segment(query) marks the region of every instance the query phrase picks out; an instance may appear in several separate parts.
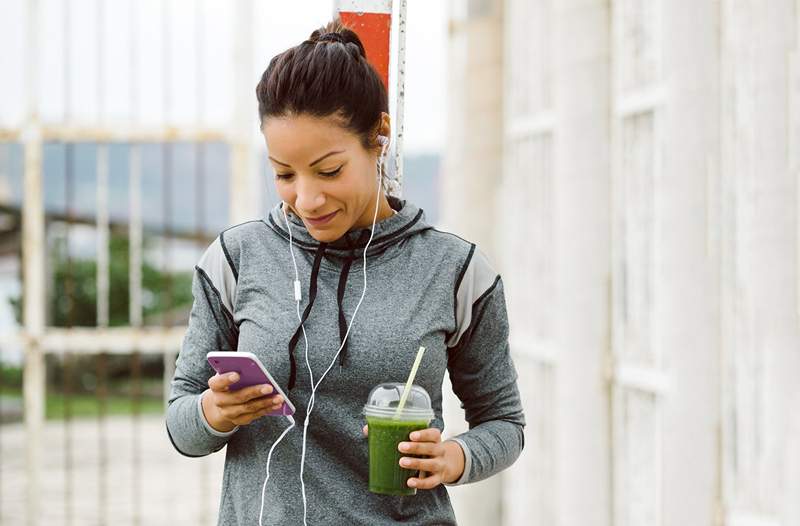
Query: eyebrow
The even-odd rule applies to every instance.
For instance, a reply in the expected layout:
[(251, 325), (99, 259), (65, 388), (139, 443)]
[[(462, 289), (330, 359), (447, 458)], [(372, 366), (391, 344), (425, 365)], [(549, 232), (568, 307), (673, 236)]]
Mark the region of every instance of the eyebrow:
[[(326, 158), (332, 155), (340, 153), (344, 153), (344, 149), (339, 151), (332, 151), (324, 155), (318, 159), (309, 164), (309, 167), (312, 167)], [(291, 167), (290, 165), (279, 161), (269, 156), (269, 159), (276, 163), (286, 167)]]

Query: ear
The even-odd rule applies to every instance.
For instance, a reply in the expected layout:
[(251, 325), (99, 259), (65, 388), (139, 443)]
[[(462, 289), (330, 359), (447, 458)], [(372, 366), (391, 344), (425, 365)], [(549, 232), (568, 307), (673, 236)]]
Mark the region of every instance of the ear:
[(387, 137), (391, 137), (391, 118), (389, 114), (384, 112), (381, 112), (380, 122), (378, 132), (379, 134)]

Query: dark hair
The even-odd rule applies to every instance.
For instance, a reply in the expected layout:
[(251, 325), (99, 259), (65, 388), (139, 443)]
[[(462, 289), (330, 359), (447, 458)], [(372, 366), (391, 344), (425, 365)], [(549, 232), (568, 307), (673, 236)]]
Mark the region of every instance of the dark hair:
[(375, 139), (382, 112), (389, 113), (387, 91), (380, 76), (367, 60), (365, 50), (357, 34), (346, 26), (337, 18), (313, 32), (307, 40), (275, 56), (263, 74), (256, 88), (260, 123), (262, 127), (266, 118), (305, 114), (317, 117), (335, 116), (343, 127), (358, 136), (364, 149), (374, 149), (378, 144)]

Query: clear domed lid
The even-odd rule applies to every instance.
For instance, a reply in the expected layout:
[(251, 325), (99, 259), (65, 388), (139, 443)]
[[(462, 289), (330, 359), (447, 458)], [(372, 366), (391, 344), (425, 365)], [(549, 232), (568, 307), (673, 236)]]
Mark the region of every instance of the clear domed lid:
[[(383, 383), (378, 385), (371, 390), (367, 403), (364, 408), (364, 414), (368, 416), (391, 417), (396, 416), (396, 411), (405, 388), (404, 383)], [(404, 405), (400, 418), (404, 420), (421, 418), (430, 420), (434, 417), (430, 397), (425, 389), (417, 385), (412, 385)]]

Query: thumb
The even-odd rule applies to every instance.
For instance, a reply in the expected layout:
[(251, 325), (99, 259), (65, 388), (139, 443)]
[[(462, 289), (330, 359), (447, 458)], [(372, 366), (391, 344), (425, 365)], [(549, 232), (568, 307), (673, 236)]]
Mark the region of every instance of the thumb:
[(368, 435), (368, 425), (364, 425), (362, 429), (362, 433), (366, 438)]

